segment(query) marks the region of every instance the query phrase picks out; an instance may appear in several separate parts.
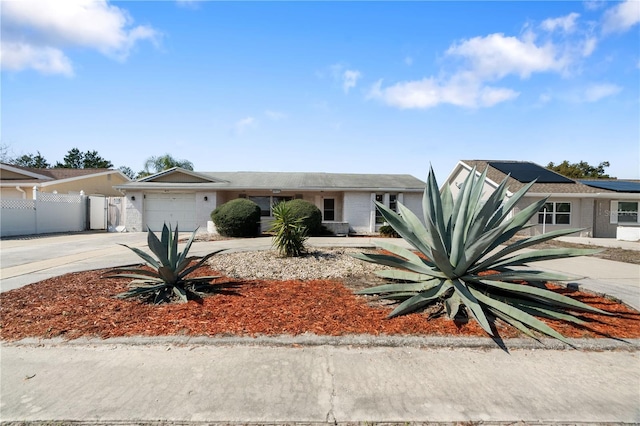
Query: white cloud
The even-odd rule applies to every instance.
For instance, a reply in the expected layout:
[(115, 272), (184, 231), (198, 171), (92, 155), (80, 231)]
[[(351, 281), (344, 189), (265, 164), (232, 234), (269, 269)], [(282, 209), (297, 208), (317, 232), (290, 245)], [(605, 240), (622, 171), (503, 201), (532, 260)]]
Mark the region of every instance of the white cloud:
[(61, 74), (67, 76), (73, 76), (73, 68), (70, 61), (61, 50), (48, 47), (38, 47), (23, 43), (15, 42), (6, 42), (3, 40), (0, 44), (0, 61), (3, 69), (14, 71), (19, 71), (28, 68), (34, 69), (44, 74)]
[(400, 82), (382, 89), (382, 80), (378, 81), (369, 92), (369, 98), (379, 99), (389, 105), (402, 109), (424, 109), (434, 107), (441, 104), (449, 104), (457, 106), (472, 108), (481, 107), (490, 107), (502, 102), (516, 98), (520, 94), (512, 89), (487, 86), (476, 80), (469, 74), (460, 74), (447, 81), (440, 81), (432, 77), (416, 81)]
[[(338, 63), (338, 64), (331, 65), (328, 69), (331, 76), (335, 82), (341, 85), (344, 92), (347, 93), (353, 88), (357, 85), (358, 80), (362, 77), (362, 73), (357, 70), (348, 69), (342, 64)], [(326, 72), (322, 71), (315, 74), (320, 78), (324, 78)]]
[(505, 77), (510, 74), (515, 74), (527, 79), (533, 72), (560, 71), (567, 67), (567, 59), (562, 57), (552, 43), (546, 43), (540, 46), (535, 44), (535, 37), (528, 33), (521, 39), (514, 37), (509, 37), (497, 33), (482, 37), (475, 37), (453, 45), (446, 51), (447, 55), (461, 56), (469, 61), (471, 69), (480, 77), (489, 79)]
[(379, 99), (388, 104), (400, 108), (428, 108), (443, 104), (449, 104), (468, 108), (489, 107), (517, 98), (520, 92), (506, 87), (497, 87), (490, 83), (513, 74), (525, 79), (535, 72), (562, 72), (568, 65), (567, 59), (557, 51), (556, 47), (550, 43), (536, 45), (533, 33), (526, 33), (522, 38), (508, 37), (502, 34), (492, 34), (485, 37), (477, 37), (454, 43), (446, 52), (446, 56), (463, 58), (464, 62), (462, 67), (447, 78), (426, 77), (420, 80), (400, 82), (383, 89), (381, 80), (369, 91), (369, 98)]
[(249, 116), (249, 117), (244, 118), (236, 122), (234, 127), (237, 134), (243, 134), (247, 129), (252, 127), (255, 125), (256, 121), (254, 117)]
[(549, 102), (552, 100), (552, 96), (551, 95), (547, 93), (544, 93), (539, 96), (539, 103), (544, 104)]
[[(63, 1), (47, 0), (35, 1), (29, 0), (3, 2), (2, 48), (4, 57), (15, 58), (19, 55), (22, 59), (6, 64), (3, 59), (3, 68), (18, 70), (33, 68), (42, 72), (68, 74), (73, 71), (71, 62), (65, 54), (63, 49), (74, 46), (94, 49), (107, 56), (119, 60), (125, 60), (136, 43), (142, 40), (148, 40), (156, 44), (160, 34), (153, 27), (141, 25), (133, 26), (133, 20), (126, 11), (116, 6), (108, 4), (106, 0), (67, 0)], [(43, 57), (48, 58), (49, 66), (43, 66)]]
[(178, 6), (190, 9), (198, 9), (199, 7), (199, 3), (204, 0), (176, 0), (176, 3)]
[(287, 114), (284, 113), (279, 111), (269, 110), (265, 110), (265, 114), (269, 119), (274, 120), (281, 120), (287, 118)]
[(581, 53), (583, 57), (587, 57), (589, 56), (594, 52), (597, 45), (598, 39), (594, 37), (587, 37), (582, 43), (582, 51)]
[[(491, 107), (517, 98), (520, 94), (518, 90), (499, 83), (505, 79), (517, 77), (523, 80), (540, 73), (558, 74), (567, 79), (582, 69), (581, 62), (595, 52), (600, 39), (593, 34), (593, 23), (581, 24), (578, 13), (571, 13), (565, 16), (546, 19), (539, 25), (526, 25), (520, 35), (513, 36), (497, 33), (460, 40), (451, 44), (444, 56), (446, 67), (431, 75), (421, 79), (395, 82), (385, 86), (381, 80), (371, 87), (367, 98), (379, 100), (390, 106), (403, 109), (423, 109), (445, 104), (468, 108)], [(563, 99), (570, 102), (595, 102), (622, 91), (620, 87), (610, 84), (595, 84), (586, 89), (562, 96), (554, 95), (553, 99)], [(550, 94), (543, 94), (538, 100), (539, 106), (552, 100)], [(621, 3), (616, 9), (628, 11), (628, 3)]]
[(356, 70), (345, 70), (342, 75), (342, 79), (343, 89), (345, 93), (348, 93), (350, 89), (354, 88), (356, 86), (357, 82), (361, 77), (361, 73)]
[(511, 89), (505, 88), (498, 88), (486, 86), (479, 91), (479, 95), (478, 97), (480, 106), (486, 107), (490, 107), (499, 103), (514, 99), (519, 96), (519, 93)]
[(606, 11), (603, 18), (603, 31), (605, 34), (609, 33), (624, 32), (640, 22), (640, 1), (636, 0), (628, 0), (617, 4)]
[(615, 95), (622, 91), (622, 87), (613, 84), (606, 83), (602, 84), (594, 84), (586, 88), (582, 97), (583, 100), (587, 102), (595, 102), (607, 97)]
[(565, 33), (571, 33), (575, 31), (576, 27), (576, 20), (580, 15), (574, 12), (566, 16), (555, 18), (551, 18), (547, 19), (542, 22), (541, 26), (545, 31), (553, 32), (557, 30), (561, 30)]
[(608, 0), (588, 0), (583, 2), (584, 8), (591, 11), (598, 10), (606, 6)]

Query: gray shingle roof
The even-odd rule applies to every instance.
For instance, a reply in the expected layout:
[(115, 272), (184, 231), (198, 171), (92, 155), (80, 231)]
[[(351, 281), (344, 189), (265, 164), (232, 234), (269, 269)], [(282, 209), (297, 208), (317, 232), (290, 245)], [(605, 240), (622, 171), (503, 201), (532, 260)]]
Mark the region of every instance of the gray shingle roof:
[(282, 172), (209, 172), (200, 174), (211, 176), (209, 177), (219, 179), (229, 182), (227, 186), (235, 188), (296, 189), (316, 190), (321, 189), (364, 189), (379, 188), (410, 189), (423, 190), (425, 186), (424, 182), (410, 175), (377, 174), (352, 174), (330, 173)]
[[(355, 174), (333, 173), (281, 172), (197, 172), (199, 176), (210, 179), (212, 182), (194, 183), (180, 181), (179, 174), (182, 174), (180, 168), (161, 175), (162, 179), (156, 181), (152, 178), (143, 182), (138, 181), (116, 186), (120, 189), (160, 189), (197, 188), (217, 190), (244, 190), (248, 189), (265, 190), (272, 190), (276, 189), (285, 190), (310, 191), (333, 190), (341, 191), (346, 190), (356, 190), (369, 191), (382, 190), (412, 192), (420, 192), (424, 190), (426, 183), (412, 176), (405, 174)], [(172, 182), (171, 175), (172, 171), (176, 173), (176, 179)]]
[[(612, 192), (605, 189), (594, 188), (573, 180), (569, 183), (535, 183), (528, 192), (542, 194), (582, 194)], [(487, 178), (499, 184), (508, 176), (506, 174), (490, 166), (489, 163), (495, 160), (462, 160), (462, 162), (470, 167), (476, 167), (478, 172), (483, 172), (488, 166)], [(508, 182), (509, 191), (515, 192), (522, 188), (526, 184), (509, 177)], [(524, 163), (515, 161), (513, 163)], [(499, 161), (505, 162), (503, 159)]]

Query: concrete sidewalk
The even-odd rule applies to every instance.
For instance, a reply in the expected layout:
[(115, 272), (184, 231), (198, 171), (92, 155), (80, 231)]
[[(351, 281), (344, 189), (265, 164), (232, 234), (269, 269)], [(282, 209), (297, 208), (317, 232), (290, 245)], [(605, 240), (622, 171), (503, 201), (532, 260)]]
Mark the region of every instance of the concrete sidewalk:
[(135, 424), (154, 421), (259, 424), (374, 422), (467, 422), (536, 424), (621, 423), (637, 424), (640, 420), (640, 366), (638, 350), (596, 351), (514, 349), (508, 354), (497, 349), (453, 347), (425, 347), (406, 345), (399, 347), (373, 347), (336, 344), (330, 341), (325, 345), (262, 346), (245, 339), (222, 344), (188, 341), (182, 344), (169, 341), (128, 339), (113, 341), (2, 345), (0, 420), (5, 421), (75, 421)]

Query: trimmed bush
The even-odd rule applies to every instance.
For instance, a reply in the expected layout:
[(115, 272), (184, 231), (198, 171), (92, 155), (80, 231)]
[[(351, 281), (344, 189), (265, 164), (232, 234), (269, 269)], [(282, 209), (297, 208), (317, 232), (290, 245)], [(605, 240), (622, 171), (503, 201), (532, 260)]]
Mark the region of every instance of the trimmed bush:
[(214, 210), (211, 214), (211, 218), (214, 223), (219, 234), (228, 237), (252, 237), (260, 235), (260, 227), (261, 211), (259, 206), (255, 203), (246, 199), (235, 199), (223, 204)]
[(395, 230), (394, 228), (389, 225), (384, 225), (379, 228), (379, 232), (381, 236), (391, 238), (399, 238), (400, 236)]
[(307, 201), (300, 199), (296, 199), (288, 202), (288, 207), (291, 211), (291, 214), (294, 219), (302, 219), (302, 224), (307, 230), (307, 235), (312, 236), (318, 236), (322, 234), (322, 214), (319, 208)]

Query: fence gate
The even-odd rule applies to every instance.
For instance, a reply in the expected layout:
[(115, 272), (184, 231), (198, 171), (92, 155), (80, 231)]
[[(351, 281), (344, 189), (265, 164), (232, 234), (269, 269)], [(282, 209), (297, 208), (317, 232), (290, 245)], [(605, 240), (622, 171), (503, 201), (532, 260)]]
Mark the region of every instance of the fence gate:
[(89, 201), (89, 230), (107, 230), (107, 199), (103, 196), (92, 195), (88, 197)]

